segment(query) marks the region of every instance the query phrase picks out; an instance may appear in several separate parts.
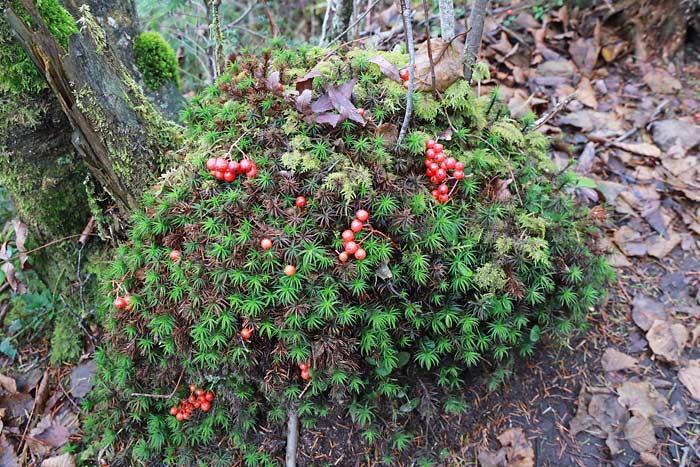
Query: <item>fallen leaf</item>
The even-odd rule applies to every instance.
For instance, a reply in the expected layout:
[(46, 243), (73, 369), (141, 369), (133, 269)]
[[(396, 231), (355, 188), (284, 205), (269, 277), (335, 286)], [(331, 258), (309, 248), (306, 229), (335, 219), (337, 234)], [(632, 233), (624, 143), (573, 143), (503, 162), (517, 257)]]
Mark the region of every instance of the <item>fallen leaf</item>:
[(502, 446), (498, 451), (494, 452), (487, 449), (483, 449), (479, 450), (478, 458), (480, 463), (483, 467), (534, 467), (534, 451), (530, 442), (521, 428), (517, 427), (506, 430), (497, 437)]
[[(308, 120), (319, 123), (326, 123), (335, 127), (339, 124), (348, 119), (354, 121), (363, 126), (366, 124), (365, 119), (358, 113), (357, 109), (351, 101), (352, 91), (358, 79), (353, 79), (338, 86), (326, 86), (326, 93), (322, 95), (314, 102), (309, 107), (312, 113), (305, 116)], [(333, 109), (339, 113), (328, 112)], [(297, 104), (297, 108), (303, 105)]]
[(643, 76), (643, 80), (654, 93), (665, 94), (671, 94), (683, 88), (681, 82), (667, 71), (662, 69), (656, 68), (647, 73)]
[(611, 372), (634, 368), (637, 364), (637, 359), (634, 358), (624, 353), (612, 348), (607, 348), (603, 355), (601, 363), (605, 372)]
[(648, 248), (641, 235), (636, 231), (627, 226), (623, 226), (617, 229), (613, 235), (613, 240), (624, 254), (628, 256), (644, 256), (647, 254)]
[(46, 402), (49, 396), (49, 374), (46, 370), (36, 391), (35, 398), (35, 411), (38, 413), (42, 413), (44, 410)]
[(92, 382), (91, 380), (96, 370), (96, 364), (94, 360), (90, 360), (74, 367), (71, 372), (71, 386), (70, 391), (73, 396), (79, 399), (85, 397), (92, 387)]
[(594, 38), (579, 38), (569, 44), (569, 53), (579, 69), (584, 76), (591, 76), (594, 67), (597, 61), (598, 55), (600, 51), (600, 47), (596, 45)]
[(312, 95), (312, 91), (308, 89), (305, 89), (297, 96), (296, 101), (296, 109), (303, 114), (307, 115), (312, 113), (311, 104)]
[(700, 132), (698, 126), (681, 120), (663, 120), (654, 122), (652, 129), (652, 137), (655, 143), (664, 151), (669, 151), (675, 144), (679, 144), (682, 149), (686, 151), (700, 144)]
[(640, 415), (649, 418), (660, 412), (668, 409), (668, 402), (656, 389), (650, 382), (646, 381), (640, 382), (624, 381), (617, 390), (619, 403), (625, 407), (635, 415)]
[(13, 219), (8, 223), (13, 227), (15, 235), (15, 245), (17, 249), (20, 253), (19, 255), (20, 261), (20, 268), (25, 270), (25, 264), (28, 259), (27, 250), (25, 245), (28, 234), (28, 229), (27, 225), (22, 222), (18, 219)]
[(590, 81), (587, 77), (583, 77), (580, 82), (577, 88), (577, 99), (586, 106), (591, 108), (595, 110), (599, 106), (596, 98), (595, 93)]
[(665, 257), (669, 254), (680, 244), (682, 239), (680, 235), (674, 232), (670, 232), (667, 239), (663, 236), (655, 236), (647, 239), (646, 243), (647, 247), (647, 254), (654, 257), (661, 259)]
[(402, 83), (398, 68), (381, 55), (379, 55), (374, 57), (369, 60), (372, 63), (376, 64), (384, 75), (390, 79), (399, 83)]
[(17, 384), (15, 379), (4, 375), (0, 374), (0, 389), (1, 389), (11, 394), (17, 393)]
[(0, 465), (3, 467), (19, 467), (20, 465), (15, 451), (15, 447), (7, 440), (4, 434), (0, 434)]
[(398, 139), (399, 131), (398, 127), (391, 123), (385, 123), (378, 126), (375, 132), (375, 136), (378, 136), (382, 138), (382, 143), (384, 147), (393, 147)]
[(641, 453), (640, 454), (640, 461), (644, 463), (646, 465), (653, 467), (661, 467), (661, 464), (659, 460), (654, 454), (647, 452), (643, 452)]
[(680, 360), (681, 354), (689, 338), (689, 334), (684, 325), (677, 323), (672, 324), (667, 321), (655, 320), (646, 335), (650, 347), (655, 354), (665, 360), (671, 363), (678, 364)]
[[(463, 52), (463, 46), (461, 41), (455, 41), (447, 42), (439, 38), (432, 38), (430, 42), (433, 59), (436, 87), (439, 92), (443, 91), (459, 79), (463, 77), (463, 64), (462, 60)], [(428, 91), (432, 89), (431, 67), (428, 52), (427, 41), (417, 46), (415, 57), (415, 88), (419, 91)]]
[(678, 374), (679, 379), (696, 401), (700, 401), (700, 360), (690, 360), (688, 366), (681, 369)]
[(321, 77), (324, 75), (320, 71), (314, 68), (308, 73), (302, 77), (298, 79), (295, 83), (296, 89), (300, 94), (305, 90), (311, 91), (313, 88), (313, 79), (317, 77)]
[(23, 294), (27, 292), (26, 286), (16, 274), (16, 269), (12, 263), (7, 261), (0, 266), (0, 270), (4, 273), (6, 279), (9, 284), (11, 289), (15, 292), (19, 294)]
[(619, 142), (612, 141), (611, 145), (618, 148), (630, 153), (636, 154), (648, 157), (660, 158), (662, 154), (661, 150), (656, 145), (649, 143), (642, 143), (630, 144)]
[(655, 320), (659, 320), (663, 321), (669, 319), (669, 316), (665, 309), (664, 305), (660, 302), (651, 297), (641, 294), (637, 294), (633, 300), (633, 304), (632, 317), (634, 321), (642, 330), (647, 331), (650, 329)]
[(75, 460), (73, 455), (67, 453), (60, 456), (51, 457), (46, 459), (42, 462), (41, 467), (75, 467)]
[(266, 80), (267, 90), (276, 93), (280, 92), (279, 88), (280, 80), (280, 71), (275, 71), (268, 76)]
[(44, 457), (54, 448), (60, 447), (68, 443), (70, 434), (69, 430), (63, 425), (56, 420), (50, 414), (44, 416), (34, 429), (31, 430), (27, 439), (27, 444), (31, 452), (38, 457)]
[(642, 416), (634, 416), (628, 420), (624, 428), (624, 434), (632, 449), (640, 453), (650, 450), (656, 446), (656, 439), (653, 426), (647, 418)]

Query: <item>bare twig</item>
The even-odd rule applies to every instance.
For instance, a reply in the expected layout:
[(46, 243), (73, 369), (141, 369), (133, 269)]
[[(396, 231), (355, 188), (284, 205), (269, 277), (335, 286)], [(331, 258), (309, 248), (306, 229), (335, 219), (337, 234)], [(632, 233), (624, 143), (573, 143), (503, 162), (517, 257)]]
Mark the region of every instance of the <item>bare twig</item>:
[(326, 45), (329, 46), (333, 44), (342, 38), (346, 33), (360, 22), (366, 16), (371, 12), (372, 8), (378, 4), (380, 0), (375, 0), (367, 9), (364, 13), (363, 13), (351, 24), (335, 38)]
[[(435, 70), (432, 52), (431, 41), (431, 34), (430, 27), (429, 12), (426, 0), (422, 0), (426, 22), (427, 49), (430, 67), (431, 81), (431, 85), (433, 94), (436, 99), (440, 98), (436, 87), (436, 79)], [(454, 35), (454, 12), (452, 12), (452, 26), (453, 28), (452, 35)], [(445, 34), (443, 29), (443, 39), (447, 41), (450, 39), (445, 39)], [(449, 0), (449, 3), (452, 3), (451, 0)]]
[(469, 32), (467, 35), (464, 52), (465, 54), (464, 76), (467, 81), (470, 82), (481, 44), (487, 4), (489, 0), (474, 0), (469, 18)]
[(327, 0), (327, 6), (322, 25), (321, 35), (319, 41), (319, 47), (324, 45), (326, 35), (328, 31), (328, 21), (329, 23), (332, 8), (333, 0)]
[(169, 399), (173, 397), (179, 388), (180, 385), (185, 372), (185, 367), (183, 366), (179, 377), (175, 387), (172, 392), (168, 395), (153, 394), (145, 393), (132, 393), (131, 396), (134, 397), (143, 397), (154, 398)]
[(410, 3), (404, 0), (400, 0), (401, 9), (406, 37), (406, 43), (409, 55), (409, 63), (408, 67), (409, 75), (409, 80), (405, 115), (396, 145), (399, 146), (406, 134), (411, 119), (413, 107), (413, 94), (415, 86), (415, 55), (411, 16)]
[(275, 38), (278, 34), (279, 30), (275, 22), (267, 3), (267, 0), (262, 0), (263, 5), (269, 24), (270, 24), (271, 32), (272, 37)]
[(285, 465), (285, 467), (296, 467), (296, 454), (298, 442), (298, 415), (296, 410), (293, 406), (288, 409), (288, 420)]
[(236, 26), (240, 23), (250, 14), (253, 9), (255, 5), (252, 1), (250, 3), (244, 12), (235, 20), (222, 27), (222, 30), (226, 30), (230, 28), (232, 28)]
[[(28, 255), (62, 242), (76, 238), (80, 238), (83, 234), (77, 234), (71, 235), (58, 239), (52, 241), (40, 246), (25, 252), (21, 252), (9, 258), (7, 261), (13, 260), (20, 256), (20, 254), (24, 255)], [(97, 234), (93, 233), (89, 236), (97, 236)]]
[(577, 92), (575, 91), (567, 96), (554, 106), (555, 107), (541, 117), (535, 121), (533, 129), (535, 130), (539, 128), (550, 120), (560, 111), (568, 105), (571, 101), (575, 99)]

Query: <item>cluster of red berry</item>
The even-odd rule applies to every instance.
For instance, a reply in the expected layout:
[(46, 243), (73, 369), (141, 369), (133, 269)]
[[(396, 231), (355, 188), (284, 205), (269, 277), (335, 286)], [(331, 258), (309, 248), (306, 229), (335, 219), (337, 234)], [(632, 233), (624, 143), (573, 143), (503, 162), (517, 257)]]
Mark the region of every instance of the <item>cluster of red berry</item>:
[[(439, 184), (438, 188), (431, 191), (432, 196), (440, 203), (448, 202), (450, 189), (445, 182), (451, 179), (458, 181), (464, 178), (464, 164), (455, 160), (453, 157), (445, 155), (443, 151), (443, 145), (430, 139), (425, 142), (426, 147), (425, 158), (424, 162), (427, 176), (430, 177), (430, 182), (435, 185)], [(453, 170), (451, 178), (448, 171)]]
[(114, 301), (113, 304), (114, 307), (119, 310), (125, 309), (129, 310), (133, 309), (133, 306), (131, 302), (131, 296), (127, 295), (122, 297), (121, 296), (117, 296)]
[(408, 90), (409, 84), (409, 69), (405, 69), (400, 71), (400, 76), (403, 81), (403, 87)]
[(339, 253), (339, 259), (342, 263), (348, 261), (349, 255), (353, 255), (358, 260), (362, 260), (366, 258), (366, 251), (361, 248), (359, 244), (355, 242), (355, 233), (362, 231), (364, 224), (369, 218), (369, 213), (365, 210), (360, 209), (356, 213), (356, 218), (351, 222), (350, 229), (343, 231), (341, 236), (345, 250)]
[(210, 391), (206, 392), (202, 389), (193, 384), (189, 386), (190, 390), (190, 396), (186, 399), (181, 400), (177, 406), (171, 407), (170, 412), (171, 415), (175, 416), (178, 421), (189, 420), (193, 411), (200, 408), (203, 412), (209, 411), (211, 407), (211, 403), (214, 399), (214, 394)]
[(207, 160), (206, 166), (212, 176), (218, 180), (222, 180), (230, 183), (234, 181), (237, 175), (244, 175), (249, 178), (253, 178), (257, 175), (258, 169), (256, 164), (250, 159), (246, 157), (239, 162), (230, 160), (226, 158), (221, 157), (219, 158), (211, 158)]
[(298, 365), (301, 372), (300, 375), (302, 379), (307, 380), (311, 379), (311, 376), (309, 371), (309, 367), (308, 363), (303, 362)]

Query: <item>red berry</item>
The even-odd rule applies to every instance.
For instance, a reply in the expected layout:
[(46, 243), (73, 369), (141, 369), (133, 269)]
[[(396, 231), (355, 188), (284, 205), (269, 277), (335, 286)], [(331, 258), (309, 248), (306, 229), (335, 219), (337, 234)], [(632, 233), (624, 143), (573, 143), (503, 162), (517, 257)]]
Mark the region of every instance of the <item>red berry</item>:
[(406, 69), (402, 70), (399, 73), (402, 80), (405, 81), (409, 79), (409, 71)]
[(430, 139), (427, 139), (425, 143), (426, 148), (430, 149), (434, 149), (434, 147), (436, 143), (434, 140)]
[(305, 380), (309, 380), (311, 378), (310, 374), (308, 370), (302, 370), (301, 373), (301, 378)]
[(437, 163), (441, 163), (445, 162), (446, 159), (444, 154), (441, 151), (440, 153), (436, 154), (434, 159)]
[(285, 88), (284, 87), (282, 83), (279, 83), (278, 86), (278, 90), (281, 91)]
[(184, 413), (180, 412), (179, 411), (176, 415), (176, 417), (177, 421), (182, 422), (184, 419)]
[(511, 15), (513, 14), (513, 10), (511, 9), (507, 10), (507, 15)]
[(180, 251), (176, 249), (174, 249), (170, 252), (169, 256), (170, 260), (174, 262), (177, 262), (180, 258)]
[(269, 238), (265, 238), (263, 239), (262, 239), (260, 244), (262, 249), (265, 250), (271, 249), (273, 245), (271, 240)]
[(359, 108), (358, 107), (357, 112), (360, 116), (364, 116), (365, 114), (365, 109), (363, 108)]
[(200, 404), (207, 401), (205, 395), (203, 394), (197, 398), (197, 400), (193, 405), (198, 403)]
[(189, 420), (191, 416), (191, 412), (185, 412), (183, 415), (183, 419), (185, 420)]
[(222, 158), (217, 158), (216, 161), (215, 165), (215, 169), (222, 172), (226, 170), (228, 167), (228, 162), (226, 159)]
[(113, 303), (113, 306), (117, 309), (124, 309), (127, 305), (126, 301), (125, 299), (121, 297), (116, 297)]
[(200, 407), (203, 412), (207, 412), (209, 411), (211, 407), (211, 403), (207, 401), (203, 402), (202, 402)]
[(354, 232), (350, 230), (346, 230), (342, 232), (341, 237), (344, 242), (348, 242), (354, 240), (355, 236)]
[(369, 215), (368, 211), (364, 210), (361, 209), (356, 212), (356, 218), (361, 221), (364, 222), (368, 220), (369, 216)]
[(234, 161), (230, 161), (228, 164), (227, 169), (228, 171), (233, 173), (234, 175), (240, 173), (240, 165), (238, 162)]
[(256, 166), (255, 166), (250, 169), (250, 170), (246, 172), (246, 176), (249, 178), (255, 178), (258, 172), (258, 170)]
[(293, 265), (286, 265), (284, 269), (284, 274), (289, 277), (295, 275), (296, 271), (296, 267)]
[(214, 176), (214, 178), (217, 171), (215, 170), (210, 170), (210, 175)]
[(193, 394), (191, 394), (188, 398), (188, 402), (190, 403), (194, 403), (197, 400), (195, 395)]
[(189, 388), (191, 392), (194, 392), (196, 389), (196, 385), (194, 384), (190, 384)]
[(440, 168), (436, 171), (436, 177), (441, 181), (445, 179), (446, 177), (446, 172), (444, 169)]
[(435, 189), (431, 191), (431, 195), (436, 198), (439, 196), (438, 190)]
[(198, 397), (204, 394), (204, 390), (200, 388), (198, 388), (197, 390), (196, 388), (195, 395)]
[[(253, 331), (251, 328), (242, 328), (239, 334), (244, 340), (248, 340), (251, 338)], [(196, 391), (199, 393), (200, 390)], [(202, 394), (197, 394), (198, 396)]]
[(239, 167), (240, 171), (244, 173), (249, 171), (251, 169), (252, 165), (252, 164), (251, 160), (247, 158), (243, 158), (239, 163)]
[(178, 412), (178, 408), (174, 406), (172, 408), (171, 406), (170, 413), (172, 415), (176, 415)]
[(435, 171), (429, 168), (426, 171), (426, 175), (431, 178), (435, 176)]
[(224, 181), (228, 182), (229, 183), (233, 182), (235, 180), (236, 174), (232, 172), (227, 170), (224, 174), (224, 178), (223, 176)]
[(447, 157), (449, 158), (445, 159), (445, 164), (447, 169), (454, 169), (456, 166), (456, 160), (452, 157)]
[(449, 196), (447, 194), (443, 194), (438, 197), (438, 201), (441, 203), (445, 203), (449, 200)]
[(344, 263), (345, 262), (347, 262), (349, 258), (349, 256), (347, 252), (343, 251), (344, 252), (339, 253), (339, 260)]
[(295, 201), (295, 203), (296, 207), (301, 208), (302, 208), (306, 205), (307, 201), (305, 197), (303, 196), (298, 196)]
[(308, 363), (304, 362), (300, 362), (298, 366), (301, 371), (308, 371), (309, 367)]
[(354, 219), (351, 223), (350, 229), (354, 232), (356, 233), (361, 231), (363, 227), (363, 222), (357, 219)]
[(355, 252), (355, 254), (354, 255), (357, 260), (362, 260), (366, 258), (366, 252), (364, 249), (360, 248)]
[(429, 167), (432, 162), (431, 159), (427, 158), (424, 161), (424, 165), (427, 167), (425, 168)]
[(442, 144), (436, 143), (433, 148), (433, 150), (437, 153), (439, 153), (443, 151), (444, 147)]
[(410, 88), (409, 87), (409, 81), (404, 81), (403, 86), (406, 89)]
[(194, 402), (193, 405), (195, 409), (198, 408), (200, 408), (201, 404), (202, 403), (198, 400)]
[(224, 176), (224, 172), (218, 170), (214, 172), (214, 177), (218, 180), (223, 180)]
[(464, 163), (460, 162), (456, 162), (454, 168), (457, 170), (463, 170), (464, 168)]
[(426, 154), (426, 158), (431, 159), (435, 157), (435, 151), (432, 149), (428, 149), (425, 154)]
[(216, 167), (217, 158), (209, 158), (206, 163), (206, 166), (209, 171), (214, 170)]
[(439, 164), (435, 162), (431, 162), (429, 169), (433, 171), (437, 171), (439, 168)]
[(439, 186), (437, 190), (439, 194), (446, 194), (449, 192), (449, 188), (447, 185), (443, 184)]
[(213, 401), (214, 397), (214, 393), (210, 391), (206, 392), (204, 396), (205, 396), (206, 401), (209, 402)]
[(441, 180), (436, 176), (431, 176), (430, 179), (430, 181), (432, 184), (436, 184), (440, 182)]
[(453, 173), (454, 178), (458, 180), (460, 180), (464, 178), (464, 174), (463, 171), (459, 170), (455, 170)]
[(357, 253), (355, 252), (359, 249), (359, 245), (355, 241), (350, 241), (345, 244), (345, 252), (351, 255)]

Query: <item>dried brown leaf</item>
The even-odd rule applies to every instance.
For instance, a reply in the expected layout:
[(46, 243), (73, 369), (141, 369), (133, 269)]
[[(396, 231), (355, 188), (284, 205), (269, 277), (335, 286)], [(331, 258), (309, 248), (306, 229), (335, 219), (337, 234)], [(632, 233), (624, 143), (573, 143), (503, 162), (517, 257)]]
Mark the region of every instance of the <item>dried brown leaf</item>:
[(0, 388), (10, 394), (14, 394), (17, 393), (17, 384), (15, 379), (4, 375), (0, 374)]
[(395, 81), (399, 83), (402, 83), (398, 68), (381, 55), (378, 55), (368, 60), (372, 63), (376, 64), (384, 75), (390, 79)]
[(612, 141), (611, 145), (630, 153), (636, 154), (648, 157), (660, 158), (662, 154), (661, 150), (657, 146), (653, 144), (647, 143), (643, 143), (629, 144), (620, 142)]
[(313, 82), (314, 78), (318, 77), (322, 77), (324, 75), (320, 71), (314, 68), (308, 73), (302, 77), (298, 79), (295, 83), (296, 89), (300, 94), (305, 90), (311, 91), (313, 87)]
[(624, 428), (624, 433), (627, 440), (632, 448), (639, 453), (651, 450), (656, 446), (656, 439), (653, 426), (647, 418), (642, 416), (634, 416), (629, 419)]
[(41, 467), (76, 467), (74, 456), (67, 453), (62, 455), (49, 458), (46, 459), (42, 462)]
[(4, 467), (20, 467), (19, 461), (15, 452), (15, 448), (7, 439), (4, 434), (0, 434), (0, 465)]
[(663, 303), (648, 296), (640, 293), (635, 296), (633, 300), (633, 304), (632, 316), (634, 321), (642, 330), (647, 331), (650, 329), (655, 320), (659, 320), (663, 321), (669, 319), (669, 315), (665, 308)]
[(640, 382), (624, 381), (617, 390), (620, 403), (635, 415), (640, 415), (649, 418), (656, 415), (660, 412), (668, 410), (668, 402), (656, 389), (650, 382), (646, 381)]
[(634, 368), (637, 364), (637, 359), (634, 358), (624, 353), (612, 348), (607, 348), (602, 358), (601, 364), (606, 372), (611, 372)]
[(655, 320), (647, 333), (646, 337), (654, 354), (671, 363), (678, 364), (680, 360), (683, 349), (684, 349), (689, 337), (688, 331), (682, 323), (672, 323), (665, 321)]
[[(461, 41), (446, 42), (440, 38), (433, 38), (430, 42), (433, 59), (436, 82), (436, 88), (439, 92), (443, 91), (463, 76), (462, 47)], [(427, 41), (419, 45), (416, 50), (415, 69), (415, 86), (417, 91), (428, 91), (432, 89), (431, 79), (431, 67), (428, 52)]]
[(695, 401), (700, 401), (700, 360), (690, 360), (688, 366), (681, 369), (678, 374), (679, 379), (689, 392)]
[(0, 270), (4, 273), (6, 279), (9, 284), (11, 289), (15, 292), (19, 294), (23, 294), (27, 292), (26, 286), (22, 280), (16, 275), (16, 268), (11, 262), (7, 261), (0, 266)]

